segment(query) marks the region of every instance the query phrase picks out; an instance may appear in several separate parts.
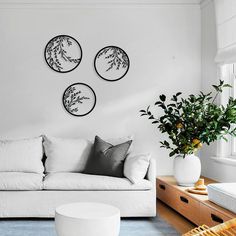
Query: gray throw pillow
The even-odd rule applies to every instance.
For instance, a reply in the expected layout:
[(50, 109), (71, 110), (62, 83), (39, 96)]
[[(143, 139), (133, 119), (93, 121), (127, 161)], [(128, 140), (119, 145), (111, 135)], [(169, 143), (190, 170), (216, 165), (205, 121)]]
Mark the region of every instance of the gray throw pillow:
[(100, 137), (96, 136), (95, 139), (93, 149), (92, 151), (84, 172), (86, 174), (103, 175), (108, 176), (119, 177), (123, 177), (123, 173), (124, 163), (127, 153), (132, 142), (132, 140), (113, 146), (113, 145), (101, 139)]

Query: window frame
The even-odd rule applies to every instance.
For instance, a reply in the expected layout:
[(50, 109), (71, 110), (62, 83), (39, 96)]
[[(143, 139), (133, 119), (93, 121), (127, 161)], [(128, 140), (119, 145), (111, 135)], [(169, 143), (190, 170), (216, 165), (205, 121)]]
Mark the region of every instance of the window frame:
[[(236, 63), (228, 65), (230, 66), (229, 71), (229, 78), (230, 84), (232, 87), (231, 91), (232, 91), (230, 95), (235, 99), (236, 97)], [(236, 137), (230, 137), (230, 141), (229, 139), (231, 149), (231, 153), (230, 158), (232, 158), (236, 160)]]

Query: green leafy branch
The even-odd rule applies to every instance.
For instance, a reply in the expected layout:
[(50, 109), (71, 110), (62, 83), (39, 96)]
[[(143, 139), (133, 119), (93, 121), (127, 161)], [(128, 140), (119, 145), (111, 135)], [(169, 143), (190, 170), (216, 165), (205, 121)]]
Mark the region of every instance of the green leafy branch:
[(140, 110), (141, 116), (147, 116), (149, 120), (151, 120), (152, 124), (156, 125), (161, 133), (167, 133), (168, 136), (171, 142), (166, 141), (161, 141), (161, 147), (170, 150), (169, 156), (173, 156), (177, 154), (192, 154), (201, 148), (204, 143), (209, 144), (221, 138), (227, 140), (227, 135), (236, 136), (236, 130), (235, 126), (236, 122), (236, 99), (230, 97), (226, 106), (214, 104), (217, 98), (222, 92), (224, 88), (232, 87), (228, 84), (226, 84), (221, 79), (219, 85), (213, 85), (215, 92), (215, 96), (212, 98), (212, 92), (206, 94), (201, 92), (197, 95), (192, 94), (185, 98), (180, 97), (181, 92), (174, 94), (171, 98), (169, 103), (167, 103), (165, 94), (159, 96), (159, 100), (154, 104), (164, 113), (157, 119), (150, 110), (150, 105), (144, 110)]

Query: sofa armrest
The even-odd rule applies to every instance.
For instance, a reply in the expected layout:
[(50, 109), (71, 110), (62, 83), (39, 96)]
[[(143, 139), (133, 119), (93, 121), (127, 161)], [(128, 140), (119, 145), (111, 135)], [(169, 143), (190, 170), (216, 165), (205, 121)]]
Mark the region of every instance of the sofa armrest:
[(146, 178), (148, 179), (146, 180), (152, 181), (150, 182), (156, 183), (156, 160), (152, 158), (151, 157), (150, 162)]

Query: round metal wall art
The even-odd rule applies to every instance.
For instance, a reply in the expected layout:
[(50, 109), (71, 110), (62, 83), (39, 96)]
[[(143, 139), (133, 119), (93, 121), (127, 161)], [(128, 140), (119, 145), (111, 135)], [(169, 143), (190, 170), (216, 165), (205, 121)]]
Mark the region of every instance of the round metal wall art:
[(89, 85), (82, 83), (75, 83), (71, 85), (65, 90), (65, 91), (63, 95), (63, 104), (66, 111), (75, 116), (84, 116), (90, 113), (94, 108), (96, 104), (96, 95), (94, 91)]
[(58, 35), (50, 40), (46, 45), (44, 53), (45, 59), (49, 67), (55, 71), (62, 73), (70, 72), (71, 71), (75, 69), (80, 63), (82, 59), (82, 50), (80, 45), (78, 41), (72, 37), (67, 35)]
[(129, 69), (130, 63), (128, 56), (124, 50), (116, 46), (107, 46), (100, 50), (96, 55), (94, 61), (94, 66), (97, 73), (102, 79), (109, 81), (116, 81), (122, 79), (127, 73)]

